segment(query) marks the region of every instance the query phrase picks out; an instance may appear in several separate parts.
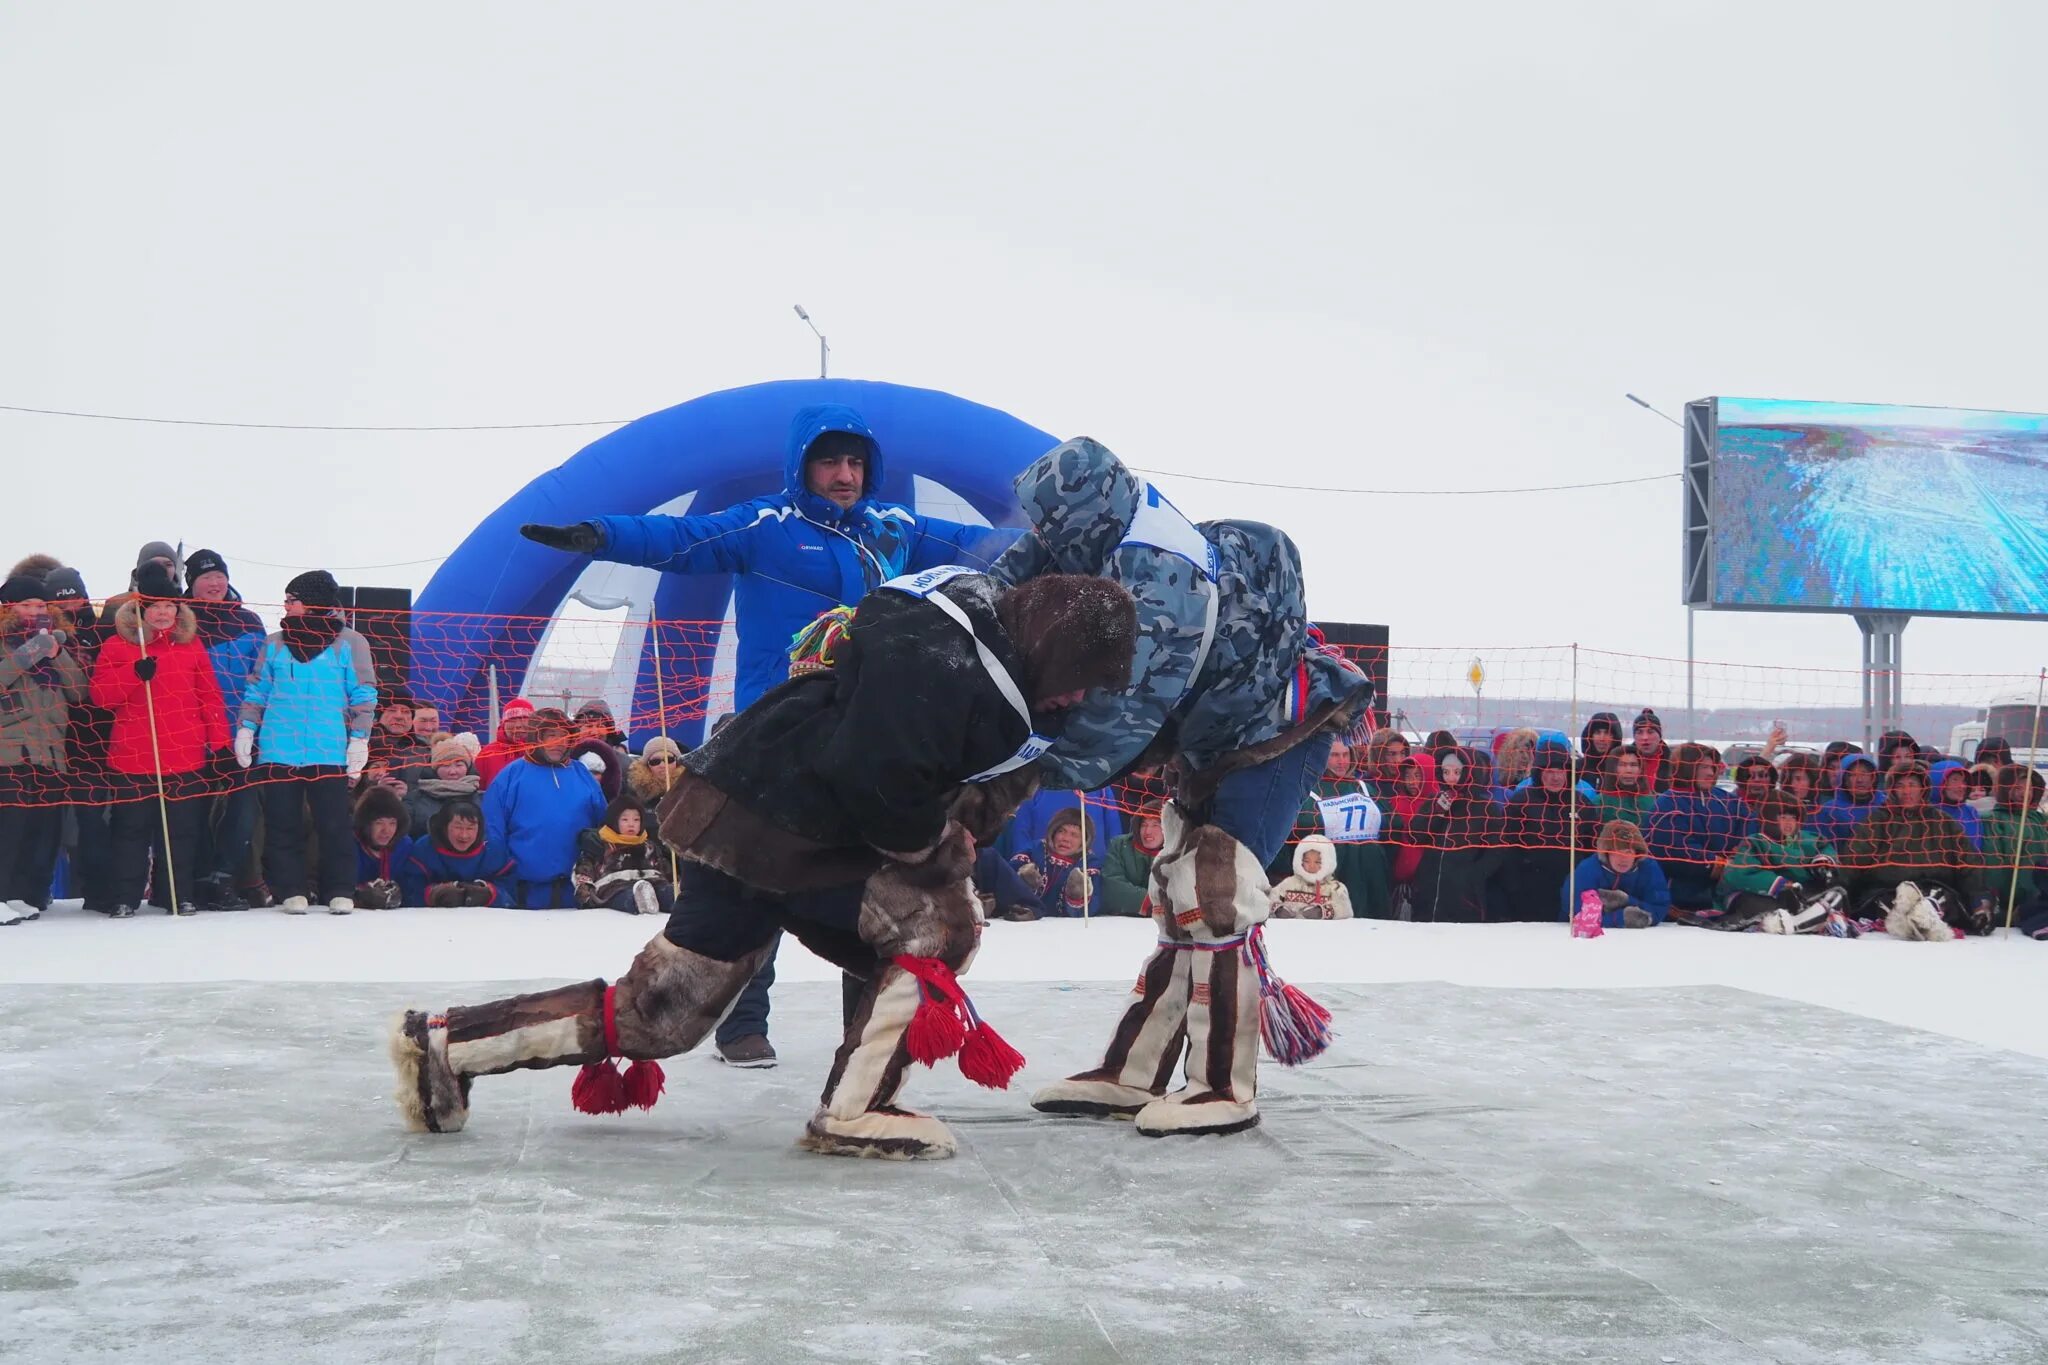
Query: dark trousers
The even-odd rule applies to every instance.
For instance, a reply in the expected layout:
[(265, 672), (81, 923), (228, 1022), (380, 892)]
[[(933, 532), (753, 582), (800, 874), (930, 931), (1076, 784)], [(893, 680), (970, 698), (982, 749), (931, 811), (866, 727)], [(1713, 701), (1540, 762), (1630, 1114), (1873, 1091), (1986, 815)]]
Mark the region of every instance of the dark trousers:
[(54, 850), (61, 835), (63, 807), (55, 803), (60, 797), (61, 775), (29, 765), (0, 768), (0, 900), (19, 900), (38, 906), (47, 906), (54, 867)]
[(202, 875), (223, 877), (231, 889), (244, 883), (245, 868), (255, 832), (260, 801), (256, 787), (240, 785), (234, 789), (209, 801), (209, 817), (206, 823)]
[(72, 892), (80, 897), (88, 909), (108, 909), (117, 903), (111, 825), (112, 806), (73, 806), (75, 838), (69, 851)]
[[(260, 789), (265, 828), (265, 877), (278, 901), (298, 894), (323, 903), (352, 895), (356, 879), (356, 852), (347, 779), (340, 767), (275, 768), (264, 775)], [(307, 849), (307, 812), (320, 849), (317, 881), (309, 880)]]
[(770, 1006), (769, 993), (775, 979), (775, 953), (771, 951), (770, 956), (744, 989), (731, 1010), (716, 1030), (715, 1041), (722, 1045), (744, 1037), (767, 1035)]
[[(199, 847), (205, 811), (205, 798), (172, 799), (161, 806), (154, 800), (124, 802), (112, 808), (109, 824), (113, 858), (113, 894), (117, 903), (139, 907), (146, 889), (152, 893), (153, 902), (166, 908), (173, 908), (171, 882), (175, 880), (178, 899), (186, 904), (198, 901)], [(167, 858), (163, 851), (163, 827), (167, 821), (171, 835)], [(151, 883), (152, 852), (156, 875)]]
[(813, 952), (865, 980), (878, 964), (874, 951), (857, 933), (864, 882), (785, 896), (757, 890), (725, 874), (693, 862), (682, 862), (676, 906), (664, 930), (665, 936), (674, 944), (714, 960), (731, 962), (771, 944), (782, 930), (790, 933)]

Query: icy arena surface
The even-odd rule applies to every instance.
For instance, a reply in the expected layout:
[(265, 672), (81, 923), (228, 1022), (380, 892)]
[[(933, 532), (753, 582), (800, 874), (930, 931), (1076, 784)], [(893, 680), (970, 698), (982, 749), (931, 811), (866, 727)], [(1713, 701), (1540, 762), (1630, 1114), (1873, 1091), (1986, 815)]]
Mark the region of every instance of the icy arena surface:
[(734, 1072), (704, 1052), (670, 1063), (670, 1092), (652, 1113), (593, 1120), (570, 1110), (568, 1070), (480, 1079), (467, 1131), (442, 1138), (399, 1131), (379, 1029), (395, 1007), (466, 1002), (622, 968), (659, 922), (614, 913), (420, 912), (297, 919), (270, 914), (114, 923), (63, 912), (0, 935), (0, 1359), (42, 1362), (872, 1361), (1189, 1362), (2037, 1362), (2048, 1360), (2047, 950), (2037, 943), (1789, 940), (1668, 928), (1574, 943), (1560, 926), (1276, 925), (1276, 963), (1332, 1007), (1343, 1035), (1328, 1056), (1293, 1073), (1265, 1066), (1264, 1126), (1237, 1138), (1147, 1141), (1127, 1126), (1038, 1118), (1023, 1103), (1032, 1085), (1093, 1062), (1150, 938), (1143, 923), (994, 925), (969, 986), (1031, 1064), (1011, 1093), (979, 1091), (948, 1066), (914, 1075), (908, 1099), (952, 1122), (962, 1151), (951, 1163), (905, 1165), (811, 1157), (793, 1148), (837, 1040), (837, 988), (824, 965), (791, 948), (776, 996), (777, 1070)]

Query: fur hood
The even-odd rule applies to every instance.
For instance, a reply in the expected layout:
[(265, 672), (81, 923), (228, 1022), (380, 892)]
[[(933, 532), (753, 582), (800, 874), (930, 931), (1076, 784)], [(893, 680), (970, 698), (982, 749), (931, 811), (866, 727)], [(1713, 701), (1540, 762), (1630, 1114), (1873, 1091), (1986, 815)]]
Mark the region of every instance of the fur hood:
[[(141, 617), (142, 613), (140, 601), (132, 597), (120, 604), (116, 612), (114, 624), (118, 634), (132, 644), (140, 645)], [(176, 643), (187, 643), (197, 638), (198, 628), (197, 619), (189, 605), (179, 602), (177, 622), (171, 633), (171, 639)]]
[(626, 790), (650, 810), (656, 806), (672, 786), (679, 782), (682, 770), (679, 766), (670, 768), (673, 776), (667, 780), (641, 757), (635, 756), (625, 774)]
[(365, 789), (356, 802), (353, 817), (354, 830), (359, 841), (367, 844), (367, 836), (370, 825), (379, 818), (391, 818), (397, 822), (397, 836), (406, 834), (407, 821), (402, 801), (393, 791), (381, 785), (374, 785)]
[(62, 561), (54, 556), (36, 552), (25, 557), (14, 565), (7, 576), (12, 577), (26, 576), (38, 579), (46, 579), (50, 573), (66, 567)]
[[(1337, 851), (1335, 844), (1324, 835), (1312, 834), (1300, 840), (1293, 853), (1293, 870), (1296, 875), (1311, 883), (1318, 883), (1334, 875)], [(1320, 871), (1311, 872), (1304, 868), (1305, 854), (1311, 850), (1318, 851), (1322, 854)]]

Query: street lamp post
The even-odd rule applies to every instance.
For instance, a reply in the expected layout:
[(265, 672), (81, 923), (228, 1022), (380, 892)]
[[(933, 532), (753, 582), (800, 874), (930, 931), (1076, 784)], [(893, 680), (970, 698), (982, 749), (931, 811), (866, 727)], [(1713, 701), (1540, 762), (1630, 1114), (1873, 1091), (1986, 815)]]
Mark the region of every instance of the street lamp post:
[(827, 364), (829, 349), (826, 337), (816, 326), (802, 305), (794, 305), (794, 312), (817, 337), (820, 349), (820, 379), (827, 378)]
[[(1687, 700), (1686, 707), (1687, 735), (1689, 739), (1698, 739), (1694, 700), (1695, 696), (1695, 608), (1688, 602), (1686, 609)], [(1683, 432), (1684, 428), (1682, 423), (1635, 394), (1629, 391), (1624, 395), (1627, 400), (1669, 422)]]

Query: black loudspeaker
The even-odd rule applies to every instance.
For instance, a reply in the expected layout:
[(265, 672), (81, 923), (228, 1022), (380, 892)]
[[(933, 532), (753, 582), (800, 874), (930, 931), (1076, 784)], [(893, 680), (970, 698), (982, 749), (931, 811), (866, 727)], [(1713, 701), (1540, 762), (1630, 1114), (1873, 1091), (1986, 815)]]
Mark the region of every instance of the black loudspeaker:
[(1316, 622), (1328, 644), (1340, 647), (1345, 656), (1365, 671), (1373, 686), (1373, 699), (1370, 711), (1372, 730), (1387, 727), (1390, 707), (1388, 656), (1390, 632), (1388, 626), (1338, 622)]
[(380, 698), (396, 692), (411, 693), (412, 666), (411, 629), (412, 592), (408, 589), (364, 587), (342, 587), (341, 602), (350, 626), (363, 636), (369, 646), (377, 673)]

